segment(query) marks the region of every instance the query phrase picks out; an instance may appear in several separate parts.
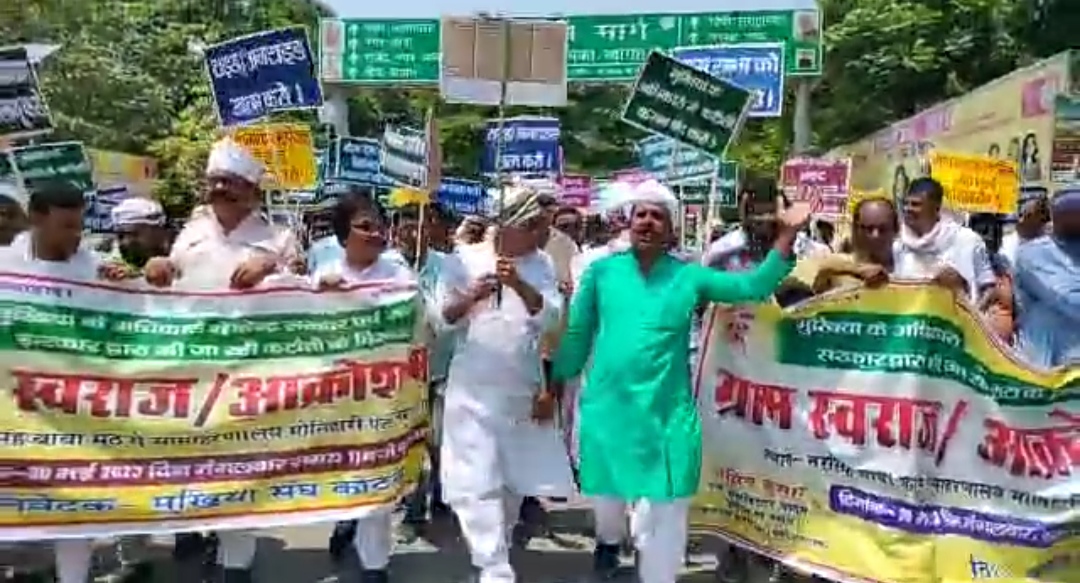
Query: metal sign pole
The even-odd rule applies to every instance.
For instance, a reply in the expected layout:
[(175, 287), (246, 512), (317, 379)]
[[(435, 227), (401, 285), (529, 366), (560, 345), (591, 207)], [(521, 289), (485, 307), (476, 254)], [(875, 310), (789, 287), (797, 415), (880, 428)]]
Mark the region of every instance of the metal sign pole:
[[(416, 238), (416, 251), (413, 263), (414, 271), (419, 273), (422, 267), (421, 262), (421, 257), (426, 255), (426, 251), (423, 247), (424, 235), (427, 217), (426, 213), (428, 205), (431, 201), (439, 184), (432, 185), (433, 180), (432, 173), (432, 159), (437, 154), (433, 150), (432, 145), (434, 141), (439, 139), (436, 131), (434, 107), (430, 107), (427, 112), (425, 123), (425, 178), (421, 190), (427, 196), (427, 200), (419, 199), (418, 222)], [(441, 164), (441, 160), (436, 160), (436, 163)]]
[(719, 177), (720, 163), (722, 162), (716, 161), (710, 182), (710, 188), (707, 197), (703, 224), (699, 228), (699, 235), (703, 250), (708, 237), (711, 232), (712, 226), (714, 220)]
[[(502, 49), (502, 67), (500, 83), (500, 96), (497, 113), (497, 132), (494, 159), (496, 178), (495, 182), (498, 189), (498, 200), (496, 208), (497, 226), (495, 246), (497, 253), (501, 253), (502, 246), (498, 232), (503, 226), (503, 218), (505, 206), (505, 186), (501, 162), (504, 143), (505, 111), (510, 73), (511, 39), (510, 29), (512, 20), (505, 18), (489, 19), (500, 21), (503, 44)], [(496, 291), (495, 300), (497, 306), (501, 305), (503, 293), (501, 284)]]
[[(677, 224), (679, 228), (680, 248), (684, 242), (682, 242), (684, 227), (685, 206), (683, 200), (683, 193), (680, 185), (676, 190), (678, 198), (677, 217), (671, 217), (673, 229)], [(677, 166), (678, 157), (680, 152), (681, 146), (679, 142), (673, 140), (673, 146), (670, 160), (669, 161), (667, 174), (665, 182), (670, 188), (674, 179)]]

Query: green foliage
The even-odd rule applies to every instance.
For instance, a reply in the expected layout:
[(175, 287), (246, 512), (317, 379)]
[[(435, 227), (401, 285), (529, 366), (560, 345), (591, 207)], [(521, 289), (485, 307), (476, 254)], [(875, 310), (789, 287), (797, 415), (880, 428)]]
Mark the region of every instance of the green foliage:
[[(54, 139), (78, 139), (92, 147), (156, 156), (161, 163), (160, 196), (170, 205), (190, 204), (209, 145), (218, 131), (198, 47), (258, 30), (300, 24), (316, 30), (321, 7), (311, 0), (18, 0), (0, 2), (0, 46), (21, 42), (50, 42), (64, 45), (41, 69), (43, 84), (58, 126)], [(815, 84), (812, 112), (815, 148), (821, 150), (854, 140), (939, 101), (963, 93), (1010, 70), (1068, 47), (1080, 25), (1080, 14), (1072, 0), (821, 0), (826, 32), (825, 73)], [(350, 131), (357, 136), (376, 136), (386, 120), (421, 126), (428, 110), (434, 107), (440, 120), (447, 174), (472, 175), (478, 166), (485, 120), (495, 116), (495, 109), (441, 104), (435, 89), (355, 88), (350, 94)], [(627, 90), (625, 85), (572, 86), (568, 108), (549, 111), (511, 109), (508, 114), (549, 114), (561, 117), (566, 161), (569, 170), (599, 175), (634, 165), (633, 143), (644, 135), (618, 121)], [(793, 92), (789, 89), (782, 119), (749, 121), (728, 155), (749, 171), (774, 176), (792, 141)]]
[(190, 205), (209, 146), (216, 134), (216, 119), (209, 95), (209, 86), (199, 48), (222, 40), (270, 28), (302, 24), (315, 31), (321, 10), (306, 0), (261, 0), (257, 2), (230, 0), (21, 0), (3, 3), (0, 12), (0, 46), (25, 42), (53, 43), (63, 45), (39, 70), (45, 94), (57, 125), (53, 140), (73, 139), (82, 141), (89, 147), (158, 157), (162, 174), (157, 194), (170, 206)]
[(960, 95), (1014, 69), (1030, 60), (1031, 47), (1023, 44), (1016, 34), (1024, 3), (1014, 0), (823, 0), (827, 52), (825, 73), (816, 92), (813, 109), (817, 143), (823, 149), (850, 142), (945, 99)]

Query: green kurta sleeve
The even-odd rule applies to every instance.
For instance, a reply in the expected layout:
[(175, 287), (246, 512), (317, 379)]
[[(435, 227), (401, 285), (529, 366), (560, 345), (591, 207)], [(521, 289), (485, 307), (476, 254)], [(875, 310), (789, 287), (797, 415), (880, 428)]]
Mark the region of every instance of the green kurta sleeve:
[(562, 382), (581, 374), (591, 354), (598, 321), (598, 309), (596, 284), (597, 268), (595, 263), (587, 268), (572, 299), (567, 324), (553, 362), (552, 377), (555, 382)]
[(731, 273), (718, 271), (702, 266), (694, 266), (698, 295), (707, 301), (732, 304), (758, 302), (763, 301), (773, 294), (780, 284), (794, 268), (795, 263), (793, 259), (786, 259), (775, 249), (767, 254), (765, 261), (751, 271)]

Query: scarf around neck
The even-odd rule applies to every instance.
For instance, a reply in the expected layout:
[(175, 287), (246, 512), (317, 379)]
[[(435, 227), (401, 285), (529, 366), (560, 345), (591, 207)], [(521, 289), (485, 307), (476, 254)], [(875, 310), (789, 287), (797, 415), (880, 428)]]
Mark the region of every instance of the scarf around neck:
[(942, 217), (931, 230), (921, 236), (917, 235), (905, 224), (901, 229), (899, 239), (902, 246), (908, 251), (917, 255), (939, 255), (951, 247), (960, 228), (959, 224)]

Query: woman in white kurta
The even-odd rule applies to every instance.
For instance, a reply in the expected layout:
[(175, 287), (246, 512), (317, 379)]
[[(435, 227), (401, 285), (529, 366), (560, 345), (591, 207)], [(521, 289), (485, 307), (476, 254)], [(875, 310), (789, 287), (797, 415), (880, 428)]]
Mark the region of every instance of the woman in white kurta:
[(509, 189), (497, 239), (461, 247), (453, 260), (446, 264), (436, 297), (436, 308), (447, 326), (458, 331), (446, 386), (441, 464), (444, 498), (456, 514), (481, 583), (513, 583), (516, 577), (509, 563), (509, 538), (523, 496), (569, 496), (573, 491), (573, 481), (568, 459), (555, 426), (551, 423), (556, 401), (543, 385), (539, 348), (540, 334), (558, 321), (562, 302), (551, 261), (536, 248), (535, 226), (541, 211), (536, 192), (521, 186)]
[[(366, 282), (382, 281), (419, 284), (417, 278), (409, 267), (385, 254), (387, 227), (385, 218), (375, 202), (361, 195), (346, 195), (339, 199), (333, 211), (332, 226), (336, 237), (344, 251), (341, 257), (324, 264), (311, 276), (315, 284), (323, 289)], [(387, 583), (389, 561), (393, 544), (391, 507), (387, 507), (357, 520), (353, 543), (362, 567), (360, 583)]]

